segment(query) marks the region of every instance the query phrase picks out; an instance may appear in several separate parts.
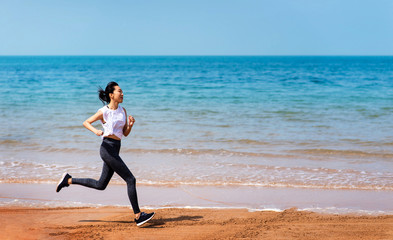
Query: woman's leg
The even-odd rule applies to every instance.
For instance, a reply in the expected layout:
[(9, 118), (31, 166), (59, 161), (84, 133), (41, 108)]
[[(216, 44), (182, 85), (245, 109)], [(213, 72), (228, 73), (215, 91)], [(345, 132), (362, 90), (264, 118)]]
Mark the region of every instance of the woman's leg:
[(129, 199), (133, 209), (134, 213), (137, 214), (140, 212), (137, 196), (136, 185), (136, 180), (134, 176), (123, 161), (118, 155), (117, 157), (113, 157), (112, 161), (110, 161), (110, 165), (113, 170), (127, 183), (127, 191)]
[(82, 185), (87, 187), (92, 188), (99, 190), (104, 190), (107, 186), (114, 173), (114, 171), (104, 162), (102, 171), (100, 179), (98, 181), (94, 179), (88, 178), (72, 178), (71, 181), (72, 184), (77, 184)]
[(100, 150), (101, 157), (107, 165), (123, 179), (127, 184), (127, 190), (128, 196), (134, 212), (136, 214), (140, 213), (140, 211), (137, 197), (136, 184), (136, 180), (134, 176), (120, 157), (119, 155), (120, 147), (120, 141), (115, 141), (108, 139), (104, 139), (103, 143)]

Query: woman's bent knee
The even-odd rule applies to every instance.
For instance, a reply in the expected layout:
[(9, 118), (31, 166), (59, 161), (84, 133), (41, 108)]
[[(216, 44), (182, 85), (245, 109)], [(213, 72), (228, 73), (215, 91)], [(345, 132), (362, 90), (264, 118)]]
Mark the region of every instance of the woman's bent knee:
[(133, 176), (129, 176), (131, 177), (127, 178), (127, 182), (126, 180), (127, 184), (136, 185), (136, 178)]
[(96, 189), (99, 190), (105, 190), (107, 186), (107, 184), (100, 184), (98, 185), (97, 185)]

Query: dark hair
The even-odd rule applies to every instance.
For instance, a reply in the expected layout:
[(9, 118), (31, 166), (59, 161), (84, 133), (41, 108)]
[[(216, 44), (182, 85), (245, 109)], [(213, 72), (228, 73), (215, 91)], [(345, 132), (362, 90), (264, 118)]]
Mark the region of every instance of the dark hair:
[(115, 82), (109, 82), (106, 87), (105, 90), (105, 92), (100, 86), (98, 90), (99, 96), (99, 98), (105, 106), (105, 102), (108, 103), (110, 103), (110, 99), (109, 94), (114, 92), (115, 88), (115, 86), (117, 86), (119, 85)]

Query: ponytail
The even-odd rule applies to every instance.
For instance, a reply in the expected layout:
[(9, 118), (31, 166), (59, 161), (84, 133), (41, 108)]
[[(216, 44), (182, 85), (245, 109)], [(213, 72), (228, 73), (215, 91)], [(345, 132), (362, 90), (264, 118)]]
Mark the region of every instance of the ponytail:
[(105, 91), (100, 87), (99, 86), (98, 92), (99, 98), (105, 106), (105, 102), (109, 104), (110, 103), (110, 99), (109, 94), (114, 92), (114, 87), (119, 85), (115, 82), (109, 82), (106, 87), (105, 90)]
[(107, 98), (104, 90), (103, 90), (100, 86), (98, 90), (99, 98), (104, 105), (105, 105), (105, 102), (107, 102)]

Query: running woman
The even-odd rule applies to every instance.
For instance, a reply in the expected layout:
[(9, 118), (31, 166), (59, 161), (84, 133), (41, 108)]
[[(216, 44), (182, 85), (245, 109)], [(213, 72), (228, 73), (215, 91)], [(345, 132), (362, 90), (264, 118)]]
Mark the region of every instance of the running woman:
[[(104, 163), (100, 179), (98, 180), (87, 178), (73, 178), (68, 173), (64, 173), (57, 186), (56, 192), (59, 192), (63, 187), (67, 187), (71, 184), (78, 184), (83, 186), (100, 190), (105, 190), (115, 171), (127, 184), (128, 196), (135, 215), (135, 221), (138, 227), (152, 219), (155, 213), (145, 213), (140, 211), (138, 203), (136, 187), (136, 179), (123, 161), (119, 155), (122, 137), (129, 135), (136, 120), (130, 115), (127, 122), (127, 111), (119, 105), (123, 100), (124, 95), (122, 90), (116, 82), (109, 82), (104, 90), (99, 88), (99, 98), (105, 106), (101, 108), (92, 116), (82, 123), (86, 128), (94, 133), (98, 136), (102, 136), (103, 140), (100, 149), (100, 155)], [(104, 131), (98, 130), (91, 124), (99, 120), (101, 121)]]

